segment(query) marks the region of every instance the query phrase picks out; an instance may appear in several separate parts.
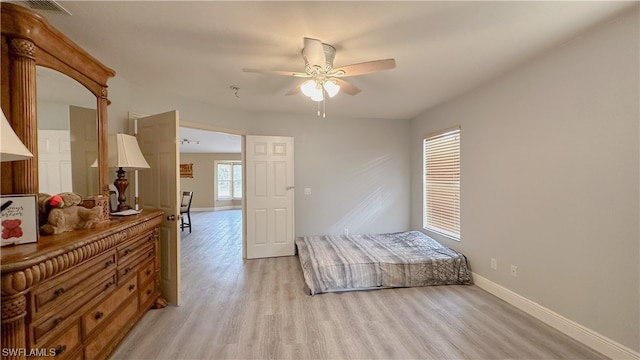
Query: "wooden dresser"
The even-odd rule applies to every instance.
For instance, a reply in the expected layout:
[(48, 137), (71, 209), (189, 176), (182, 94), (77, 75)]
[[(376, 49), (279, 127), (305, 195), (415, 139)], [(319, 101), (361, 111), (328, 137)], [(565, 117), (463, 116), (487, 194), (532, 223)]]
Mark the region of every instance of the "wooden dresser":
[(85, 207), (100, 207), (100, 225), (93, 229), (72, 231), (50, 236), (40, 236), (37, 242), (0, 248), (1, 330), (2, 359), (20, 359), (56, 356), (61, 359), (106, 359), (142, 315), (159, 300), (159, 227), (164, 218), (163, 211), (145, 209), (141, 214), (110, 219), (108, 150), (108, 101), (107, 80), (116, 73), (96, 59), (51, 25), (44, 17), (25, 7), (1, 1), (0, 104), (15, 133), (33, 155), (31, 159), (1, 163), (0, 194), (39, 194), (37, 69), (43, 67), (67, 76), (88, 90), (96, 98), (94, 134), (88, 134), (96, 149), (87, 149), (84, 163), (75, 164), (78, 169), (93, 168), (92, 162), (97, 158), (97, 180), (83, 194)]
[(146, 210), (138, 215), (112, 219), (110, 223), (95, 229), (74, 231), (52, 236), (44, 236), (36, 243), (1, 248), (1, 260), (2, 358), (14, 358), (55, 356), (65, 359), (85, 359), (90, 360), (107, 358), (134, 325), (159, 297), (159, 266), (158, 227), (163, 219), (162, 211)]

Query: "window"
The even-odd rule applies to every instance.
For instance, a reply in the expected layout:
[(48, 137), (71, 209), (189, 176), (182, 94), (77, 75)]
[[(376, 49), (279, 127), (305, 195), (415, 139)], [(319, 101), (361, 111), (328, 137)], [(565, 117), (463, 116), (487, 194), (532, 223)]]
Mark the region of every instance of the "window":
[(221, 161), (216, 162), (217, 180), (217, 199), (221, 200), (242, 199), (242, 165), (240, 162), (228, 161)]
[(423, 227), (428, 230), (436, 232), (458, 240), (460, 236), (460, 126), (426, 136), (423, 142), (424, 158), (424, 172)]

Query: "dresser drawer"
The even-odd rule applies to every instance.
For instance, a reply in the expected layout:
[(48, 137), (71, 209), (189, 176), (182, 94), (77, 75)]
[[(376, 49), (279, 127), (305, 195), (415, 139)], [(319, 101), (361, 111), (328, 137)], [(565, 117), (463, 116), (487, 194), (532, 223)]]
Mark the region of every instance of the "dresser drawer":
[(36, 359), (51, 359), (53, 356), (57, 359), (79, 359), (78, 352), (75, 352), (76, 348), (80, 345), (80, 326), (78, 322), (76, 322), (67, 329), (58, 337), (45, 346), (40, 348), (47, 348), (47, 356), (43, 357), (39, 357)]
[(53, 308), (60, 306), (68, 307), (73, 305), (76, 309), (84, 303), (76, 301), (86, 292), (87, 288), (94, 286), (96, 282), (92, 275), (99, 274), (105, 274), (112, 270), (116, 270), (116, 258), (115, 251), (111, 250), (74, 268), (59, 275), (37, 287), (32, 291), (31, 300), (31, 304), (35, 320), (43, 313)]
[(154, 280), (149, 282), (145, 285), (140, 287), (139, 298), (140, 296), (140, 310), (143, 311), (147, 310), (151, 305), (151, 303), (155, 298), (157, 292), (156, 287), (155, 277), (152, 279)]
[[(53, 337), (57, 336), (57, 330), (65, 326), (71, 322), (77, 321), (79, 317), (76, 311), (80, 305), (66, 306), (55, 313), (37, 322), (34, 322), (29, 325), (30, 341), (31, 345), (35, 346), (39, 346)], [(93, 281), (92, 286), (81, 298), (87, 301), (94, 298), (104, 291), (109, 291), (115, 289), (116, 281), (116, 276), (113, 272), (110, 276), (97, 281)]]
[(90, 335), (93, 330), (101, 324), (108, 320), (112, 314), (118, 311), (120, 306), (131, 294), (136, 293), (138, 289), (137, 284), (137, 278), (133, 275), (116, 290), (116, 291), (103, 301), (84, 315), (82, 319), (84, 336)]
[(153, 258), (155, 255), (155, 249), (154, 244), (145, 244), (145, 246), (141, 247), (136, 250), (134, 254), (136, 256), (131, 256), (128, 261), (124, 263), (120, 262), (118, 268), (118, 274), (119, 278), (125, 277), (139, 270), (140, 264), (149, 259)]
[(141, 251), (145, 251), (141, 248), (155, 243), (154, 232), (148, 232), (125, 242), (117, 247), (118, 256), (118, 260), (120, 264), (126, 263), (131, 259), (136, 257)]
[(84, 352), (85, 359), (92, 359), (105, 358), (107, 354), (102, 353), (115, 338), (128, 330), (133, 324), (131, 321), (136, 317), (138, 310), (138, 298), (134, 296), (128, 301), (121, 311), (116, 314), (101, 331), (97, 333), (89, 340), (85, 343)]
[(152, 258), (148, 262), (141, 266), (139, 271), (138, 272), (138, 283), (141, 287), (142, 286), (152, 279), (155, 279), (155, 263)]

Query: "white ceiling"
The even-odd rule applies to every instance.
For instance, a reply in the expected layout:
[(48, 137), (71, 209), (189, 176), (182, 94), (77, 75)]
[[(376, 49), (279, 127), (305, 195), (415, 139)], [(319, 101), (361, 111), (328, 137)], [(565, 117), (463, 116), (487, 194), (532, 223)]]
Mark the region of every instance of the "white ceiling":
[[(191, 128), (180, 127), (179, 132), (179, 138), (181, 142), (180, 147), (180, 152), (185, 153), (241, 153), (241, 147), (242, 141), (240, 135), (229, 134)], [(190, 141), (188, 142), (182, 141), (186, 139)]]
[[(243, 67), (265, 69), (303, 71), (304, 63), (300, 54), (303, 36), (317, 38), (336, 47), (335, 67), (384, 58), (396, 58), (397, 69), (347, 79), (363, 91), (355, 96), (340, 94), (326, 102), (327, 116), (370, 118), (409, 119), (442, 102), (452, 98), (506, 72), (540, 53), (560, 45), (593, 26), (616, 16), (639, 2), (593, 1), (496, 1), (412, 1), (408, 2), (268, 1), (249, 2), (245, 1), (59, 1), (73, 16), (42, 11), (52, 24), (128, 82), (157, 88), (221, 108), (240, 111), (315, 114), (317, 104), (301, 95), (283, 96), (286, 92), (301, 82), (298, 78), (242, 72)], [(240, 87), (237, 99), (230, 85)]]

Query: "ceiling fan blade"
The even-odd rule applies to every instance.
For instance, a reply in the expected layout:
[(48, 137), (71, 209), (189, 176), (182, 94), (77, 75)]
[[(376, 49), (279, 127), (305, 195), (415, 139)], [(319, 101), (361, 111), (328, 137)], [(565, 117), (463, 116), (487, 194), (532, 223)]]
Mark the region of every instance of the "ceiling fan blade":
[(311, 77), (306, 73), (296, 72), (292, 71), (270, 70), (266, 70), (247, 68), (242, 68), (243, 72), (248, 72), (264, 74), (281, 75), (285, 76), (304, 77)]
[(344, 80), (336, 78), (333, 78), (329, 81), (335, 81), (340, 87), (340, 92), (343, 92), (350, 95), (355, 95), (361, 92), (361, 90)]
[(395, 59), (385, 59), (381, 60), (377, 60), (371, 61), (348, 65), (337, 69), (331, 72), (331, 76), (343, 77), (350, 76), (355, 76), (367, 74), (392, 69), (396, 67)]
[(295, 95), (301, 93), (301, 90), (300, 85), (298, 85), (290, 90), (285, 94), (286, 96)]
[(321, 41), (317, 39), (310, 38), (304, 37), (304, 46), (302, 50), (302, 55), (304, 59), (306, 64), (310, 66), (317, 66), (324, 69), (326, 61), (325, 56), (325, 51), (323, 45)]

